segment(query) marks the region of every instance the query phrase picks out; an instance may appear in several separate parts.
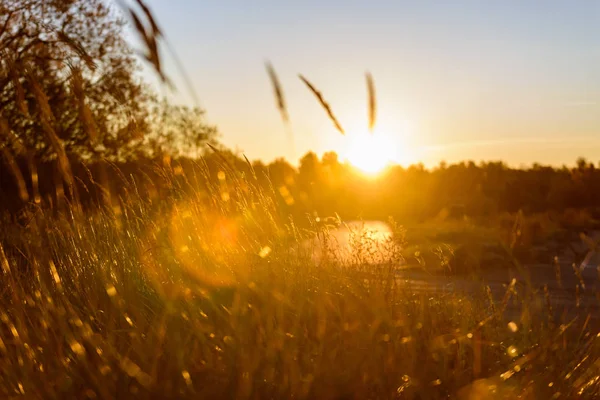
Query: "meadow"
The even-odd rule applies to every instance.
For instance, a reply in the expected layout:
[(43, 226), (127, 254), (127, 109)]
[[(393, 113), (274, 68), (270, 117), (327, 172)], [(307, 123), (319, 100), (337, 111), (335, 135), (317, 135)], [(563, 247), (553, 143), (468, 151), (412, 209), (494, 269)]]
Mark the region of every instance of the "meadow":
[[(69, 9), (55, 1), (40, 9), (40, 2), (1, 1), (0, 99), (5, 106), (0, 114), (0, 187), (0, 394), (1, 398), (56, 399), (70, 398), (361, 399), (597, 398), (600, 394), (600, 340), (596, 283), (592, 261), (598, 243), (594, 240), (598, 170), (583, 159), (575, 169), (534, 166), (531, 170), (509, 169), (501, 163), (445, 165), (429, 172), (421, 166), (391, 167), (376, 177), (358, 173), (331, 153), (320, 160), (309, 152), (296, 170), (282, 159), (265, 166), (219, 146), (215, 128), (204, 124), (202, 111), (162, 103), (133, 78), (134, 61), (103, 1), (73, 1)], [(124, 7), (147, 50), (146, 59), (167, 83), (158, 50), (162, 33), (143, 1), (135, 1), (135, 10)], [(317, 87), (300, 76), (338, 130), (344, 131)], [(267, 66), (284, 123), (288, 118), (282, 89), (272, 67)], [(376, 240), (359, 222), (364, 218), (386, 225), (389, 234)], [(376, 125), (376, 104), (373, 78), (367, 74), (369, 125)], [(336, 244), (341, 229), (349, 235), (350, 253), (342, 256)], [(527, 274), (533, 264), (543, 266), (541, 276)], [(443, 289), (417, 283), (434, 279)], [(566, 259), (561, 249), (576, 247)], [(52, 29), (57, 20), (69, 29)], [(504, 277), (491, 283), (490, 272)]]
[[(5, 224), (1, 235), (2, 295), (1, 368), (0, 389), (5, 397), (46, 398), (462, 398), (525, 398), (596, 397), (598, 388), (598, 327), (593, 306), (582, 306), (560, 318), (548, 296), (513, 280), (497, 298), (482, 283), (480, 293), (416, 291), (395, 275), (402, 264), (405, 232), (400, 229), (384, 242), (363, 241), (358, 228), (351, 260), (337, 258), (329, 240), (331, 225), (314, 223), (312, 229), (298, 228), (292, 221), (280, 219), (276, 204), (253, 186), (233, 205), (217, 192), (207, 199), (202, 196), (174, 196), (170, 206), (131, 195), (120, 207), (84, 214), (68, 213), (50, 219), (41, 208), (31, 208), (26, 225)], [(330, 252), (316, 261), (312, 256), (313, 248), (304, 245), (310, 238)], [(384, 254), (376, 264), (361, 261), (369, 254)]]

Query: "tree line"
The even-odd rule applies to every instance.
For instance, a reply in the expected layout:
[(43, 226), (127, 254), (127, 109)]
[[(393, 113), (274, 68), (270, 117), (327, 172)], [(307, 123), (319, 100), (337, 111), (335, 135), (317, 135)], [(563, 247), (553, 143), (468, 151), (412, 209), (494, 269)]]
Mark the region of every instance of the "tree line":
[(319, 157), (313, 153), (305, 154), (296, 168), (281, 158), (268, 164), (258, 161), (251, 163), (243, 157), (219, 146), (217, 128), (206, 123), (202, 110), (174, 105), (162, 99), (140, 79), (134, 52), (124, 39), (126, 17), (130, 19), (149, 47), (149, 60), (161, 72), (154, 35), (161, 33), (142, 2), (137, 0), (138, 9), (119, 9), (102, 0), (0, 0), (0, 210), (13, 212), (33, 203), (57, 209), (66, 203), (77, 202), (88, 208), (111, 205), (124, 197), (132, 184), (140, 198), (161, 200), (176, 193), (217, 191), (222, 200), (232, 202), (246, 191), (258, 190), (271, 197), (283, 214), (297, 217), (338, 215), (342, 218), (388, 218), (423, 220), (442, 214), (483, 216), (522, 210), (530, 213), (574, 209), (595, 209), (600, 187), (600, 173), (594, 164), (580, 158), (573, 168), (535, 165), (526, 169), (509, 168), (501, 162), (444, 164), (429, 170), (420, 165), (408, 167), (392, 166), (376, 178), (365, 176), (331, 152)]
[[(600, 194), (600, 168), (581, 158), (575, 166), (558, 168), (534, 164), (528, 168), (511, 168), (502, 162), (484, 162), (477, 164), (471, 161), (449, 165), (442, 163), (431, 170), (417, 164), (409, 167), (391, 166), (376, 177), (366, 175), (350, 164), (340, 161), (334, 152), (325, 153), (321, 158), (311, 152), (302, 157), (297, 168), (282, 158), (266, 164), (261, 161), (248, 162), (243, 155), (237, 155), (225, 148), (219, 150), (203, 150), (200, 157), (141, 156), (135, 159), (112, 162), (108, 164), (80, 160), (72, 163), (81, 202), (88, 208), (101, 207), (103, 192), (108, 189), (115, 200), (127, 195), (129, 188), (134, 187), (141, 199), (153, 199), (156, 203), (175, 196), (207, 194), (207, 198), (216, 196), (232, 203), (257, 191), (270, 196), (284, 214), (303, 219), (307, 216), (318, 217), (338, 216), (343, 219), (386, 219), (391, 216), (401, 221), (420, 221), (436, 217), (484, 217), (521, 211), (526, 213), (563, 212), (573, 209), (597, 211)], [(54, 161), (45, 162), (39, 170), (39, 196), (44, 203), (51, 206), (61, 200), (56, 190), (63, 182)], [(17, 209), (25, 204), (18, 196), (18, 186), (7, 163), (0, 164), (0, 207), (5, 210)], [(27, 171), (27, 158), (18, 161), (20, 170)], [(33, 193), (32, 179), (26, 179), (26, 190)], [(104, 185), (98, 182), (103, 173)]]

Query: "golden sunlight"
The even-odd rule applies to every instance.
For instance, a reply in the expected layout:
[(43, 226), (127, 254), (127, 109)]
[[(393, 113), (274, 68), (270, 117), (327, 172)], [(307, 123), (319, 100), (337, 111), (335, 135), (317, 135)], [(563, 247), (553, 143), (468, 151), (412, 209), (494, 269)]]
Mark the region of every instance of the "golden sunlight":
[(371, 133), (366, 131), (360, 132), (350, 133), (347, 138), (349, 140), (346, 152), (346, 159), (357, 168), (368, 174), (375, 174), (380, 173), (387, 165), (395, 163), (401, 163), (400, 150), (401, 144), (395, 142), (392, 138), (378, 131)]

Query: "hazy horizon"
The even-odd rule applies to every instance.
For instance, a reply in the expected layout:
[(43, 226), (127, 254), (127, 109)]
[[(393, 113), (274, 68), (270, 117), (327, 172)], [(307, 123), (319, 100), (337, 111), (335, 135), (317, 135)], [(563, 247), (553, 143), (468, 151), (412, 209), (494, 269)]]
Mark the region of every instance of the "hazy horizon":
[[(515, 1), (484, 3), (467, 1), (440, 4), (376, 1), (277, 2), (268, 0), (255, 2), (199, 3), (183, 0), (175, 6), (156, 0), (147, 0), (169, 40), (184, 65), (210, 121), (218, 126), (225, 146), (243, 151), (249, 157), (268, 161), (283, 156), (294, 163), (309, 150), (320, 154), (333, 149), (344, 159), (353, 136), (366, 130), (367, 120), (364, 74), (368, 69), (375, 78), (379, 109), (379, 134), (385, 137), (396, 161), (405, 164), (421, 162), (428, 166), (464, 160), (502, 160), (513, 166), (534, 164), (572, 165), (580, 155), (596, 163), (600, 152), (600, 33), (600, 3), (565, 3), (523, 4)], [(294, 154), (273, 98), (272, 88), (264, 68), (264, 60), (270, 60), (276, 68), (286, 96), (296, 143)], [(310, 79), (322, 92), (349, 134), (345, 137), (337, 133), (323, 111), (296, 76), (300, 72)], [(179, 89), (176, 100), (193, 105), (184, 83), (167, 54), (167, 70)]]

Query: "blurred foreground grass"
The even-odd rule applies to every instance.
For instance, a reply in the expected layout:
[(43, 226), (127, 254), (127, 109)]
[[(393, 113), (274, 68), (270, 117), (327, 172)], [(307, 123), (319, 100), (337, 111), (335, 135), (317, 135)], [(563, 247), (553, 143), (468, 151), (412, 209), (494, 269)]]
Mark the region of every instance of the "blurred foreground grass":
[[(22, 225), (4, 223), (0, 238), (1, 289), (0, 328), (0, 395), (4, 398), (338, 398), (552, 398), (595, 397), (599, 394), (600, 351), (593, 315), (583, 313), (556, 321), (548, 297), (547, 312), (539, 312), (539, 296), (509, 285), (503, 298), (494, 300), (483, 285), (480, 293), (426, 293), (396, 279), (395, 268), (400, 265), (406, 247), (398, 235), (383, 243), (355, 240), (355, 258), (343, 261), (331, 254), (315, 260), (310, 239), (316, 239), (321, 248), (329, 249), (328, 224), (313, 219), (311, 229), (301, 229), (279, 212), (271, 197), (253, 186), (251, 178), (232, 178), (232, 185), (224, 185), (225, 173), (219, 172), (219, 184), (208, 197), (193, 193), (182, 196), (175, 193), (159, 201), (137, 197), (132, 182), (130, 198), (114, 208), (83, 215), (66, 212), (55, 218), (40, 209), (31, 209)], [(364, 254), (381, 252), (387, 257), (375, 266), (360, 262)], [(503, 313), (509, 304), (518, 304), (519, 315)]]

